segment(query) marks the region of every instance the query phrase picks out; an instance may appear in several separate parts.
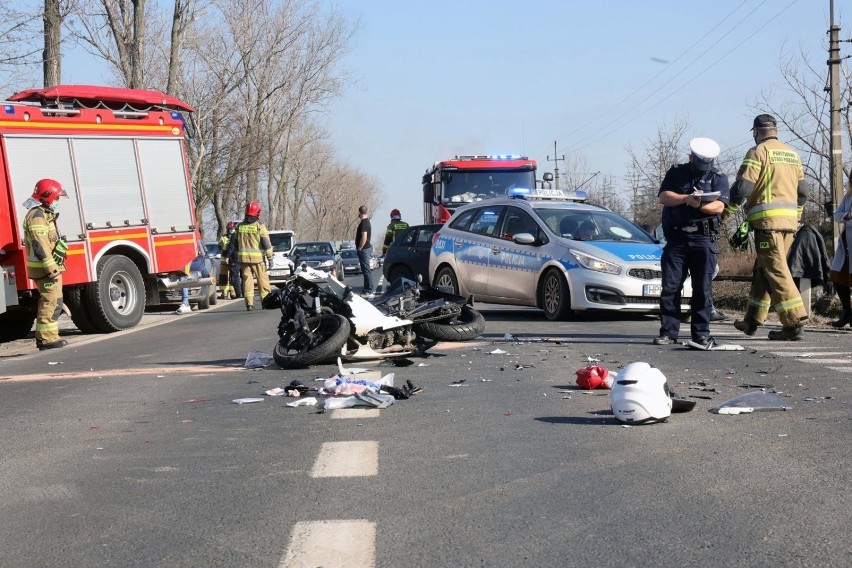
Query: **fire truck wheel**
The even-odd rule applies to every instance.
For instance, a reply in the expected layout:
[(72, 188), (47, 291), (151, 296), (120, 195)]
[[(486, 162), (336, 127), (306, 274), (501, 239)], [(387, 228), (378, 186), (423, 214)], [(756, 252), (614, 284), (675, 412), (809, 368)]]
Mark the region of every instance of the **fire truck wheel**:
[(135, 326), (141, 320), (145, 305), (145, 289), (141, 273), (135, 264), (127, 257), (120, 255), (108, 255), (103, 258), (98, 266), (98, 281), (87, 287), (84, 293), (84, 304), (89, 307), (89, 314), (95, 326), (102, 332), (111, 332), (125, 329)]
[(73, 286), (64, 288), (64, 301), (71, 312), (71, 319), (80, 331), (85, 334), (99, 333), (100, 331), (90, 318), (88, 307), (84, 305), (83, 294), (83, 286)]
[(0, 315), (0, 341), (12, 341), (25, 338), (32, 329), (36, 315), (35, 310), (28, 307), (25, 309), (12, 309)]
[(457, 278), (452, 268), (445, 266), (438, 271), (435, 275), (433, 285), (436, 288), (442, 288), (455, 295), (459, 295), (459, 287)]

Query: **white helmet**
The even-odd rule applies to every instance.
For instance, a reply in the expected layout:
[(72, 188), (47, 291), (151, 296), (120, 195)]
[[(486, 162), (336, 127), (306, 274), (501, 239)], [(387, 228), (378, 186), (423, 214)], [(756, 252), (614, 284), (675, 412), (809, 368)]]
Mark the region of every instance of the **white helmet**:
[(672, 408), (672, 401), (666, 378), (660, 370), (644, 362), (635, 362), (627, 365), (619, 372), (610, 392), (611, 409), (614, 415), (620, 422), (630, 424), (641, 424), (653, 422), (664, 421), (670, 416)]

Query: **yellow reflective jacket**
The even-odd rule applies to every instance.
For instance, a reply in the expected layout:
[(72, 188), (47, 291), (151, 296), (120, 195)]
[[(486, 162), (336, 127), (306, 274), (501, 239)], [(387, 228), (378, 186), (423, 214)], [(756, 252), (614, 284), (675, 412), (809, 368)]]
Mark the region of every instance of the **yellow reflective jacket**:
[(249, 223), (244, 221), (238, 224), (235, 235), (236, 239), (236, 260), (242, 264), (263, 264), (264, 258), (271, 259), (273, 255), (273, 250), (267, 229), (264, 224), (257, 221)]
[(745, 217), (755, 229), (796, 230), (801, 217), (803, 205), (799, 205), (799, 181), (804, 179), (803, 169), (798, 155), (794, 149), (772, 137), (763, 140), (748, 151), (737, 174), (737, 180), (743, 179), (754, 183), (754, 190), (746, 199), (744, 207)]
[(40, 205), (29, 210), (23, 222), (24, 240), (27, 256), (27, 271), (30, 278), (38, 279), (66, 271), (64, 265), (58, 265), (53, 257), (53, 249), (59, 238), (55, 220), (57, 215), (46, 206)]

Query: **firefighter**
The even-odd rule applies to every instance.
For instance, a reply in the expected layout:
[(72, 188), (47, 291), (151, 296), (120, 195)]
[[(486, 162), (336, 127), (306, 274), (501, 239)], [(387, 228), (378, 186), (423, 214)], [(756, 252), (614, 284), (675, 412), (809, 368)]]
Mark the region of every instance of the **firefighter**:
[(65, 347), (67, 341), (59, 338), (58, 318), (63, 309), (62, 290), (62, 274), (65, 270), (65, 260), (68, 246), (59, 238), (56, 222), (58, 215), (54, 210), (60, 196), (67, 196), (60, 183), (52, 179), (41, 179), (36, 183), (32, 196), (24, 205), (30, 208), (25, 217), (23, 224), (24, 242), (27, 255), (27, 271), (29, 276), (37, 285), (39, 293), (35, 330), (36, 346), (41, 350)]
[(789, 270), (787, 258), (810, 188), (804, 180), (803, 169), (798, 155), (794, 149), (778, 140), (776, 118), (767, 114), (760, 114), (753, 120), (752, 134), (756, 145), (747, 152), (731, 190), (731, 200), (722, 217), (725, 221), (744, 200), (745, 217), (754, 233), (756, 256), (747, 310), (743, 319), (735, 322), (734, 327), (748, 335), (753, 335), (766, 318), (770, 307), (774, 307), (782, 326), (781, 330), (768, 332), (768, 339), (785, 341), (800, 340), (807, 315), (802, 299)]
[(242, 288), (239, 275), (232, 281), (231, 264), (228, 254), (230, 240), (235, 232), (236, 222), (230, 220), (226, 226), (226, 233), (220, 237), (218, 242), (220, 249), (220, 265), (219, 278), (220, 298), (224, 299), (237, 298), (236, 283), (241, 291)]
[(236, 260), (241, 265), (242, 285), (247, 311), (253, 310), (255, 280), (257, 281), (261, 302), (271, 291), (265, 264), (273, 259), (273, 249), (266, 226), (258, 220), (261, 210), (260, 204), (254, 200), (247, 205), (244, 220), (237, 225), (229, 244), (229, 258)]
[(401, 212), (397, 209), (393, 209), (390, 213), (391, 220), (387, 227), (385, 235), (384, 242), (382, 249), (382, 255), (385, 255), (389, 247), (394, 241), (398, 234), (409, 227), (409, 224), (401, 220)]

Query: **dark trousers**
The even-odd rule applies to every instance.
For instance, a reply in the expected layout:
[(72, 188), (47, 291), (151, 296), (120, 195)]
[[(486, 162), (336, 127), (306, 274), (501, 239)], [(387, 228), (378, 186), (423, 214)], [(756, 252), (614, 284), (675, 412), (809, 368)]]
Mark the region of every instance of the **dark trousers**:
[(241, 266), (239, 262), (231, 262), (229, 265), (231, 283), (234, 289), (237, 298), (243, 297), (242, 277), (241, 272)]
[(682, 287), (688, 275), (691, 279), (692, 288), (691, 309), (691, 338), (695, 340), (709, 335), (709, 323), (712, 310), (712, 278), (718, 255), (718, 246), (713, 235), (704, 235), (688, 234), (672, 231), (679, 234), (666, 234), (667, 239), (662, 256), (662, 290), (660, 298), (660, 318), (661, 322), (660, 335), (674, 338), (678, 337), (681, 318), (680, 308)]
[(372, 272), (370, 266), (370, 259), (372, 255), (372, 246), (369, 245), (357, 251), (360, 266), (363, 277), (363, 287), (365, 292), (373, 292), (374, 290), (372, 279)]

